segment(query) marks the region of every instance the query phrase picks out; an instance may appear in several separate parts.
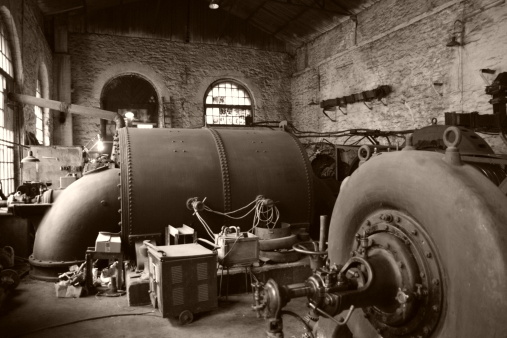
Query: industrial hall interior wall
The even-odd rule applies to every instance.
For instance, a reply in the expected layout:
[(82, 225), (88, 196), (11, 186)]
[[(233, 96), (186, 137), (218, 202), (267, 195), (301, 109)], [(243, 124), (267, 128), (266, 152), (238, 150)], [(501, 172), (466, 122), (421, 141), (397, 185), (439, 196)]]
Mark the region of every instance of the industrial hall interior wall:
[[(468, 113), (476, 111), (480, 114), (492, 114), (491, 96), (485, 93), (486, 82), (481, 77), (481, 69), (496, 70), (495, 74), (485, 77), (490, 82), (500, 73), (507, 70), (507, 7), (502, 2), (482, 1), (420, 1), (384, 0), (357, 14), (357, 21), (350, 19), (297, 50), (294, 73), (291, 82), (292, 104), (292, 116), (296, 125), (307, 130), (327, 131), (360, 128), (387, 130), (401, 130), (421, 128), (430, 124), (431, 118), (436, 118), (439, 124), (444, 124), (444, 112)], [(308, 103), (345, 96), (377, 88), (381, 85), (390, 85), (393, 92), (381, 101), (374, 100), (366, 106), (362, 103), (348, 104), (346, 108), (327, 113), (332, 121), (322, 113), (319, 105), (308, 105)], [(505, 153), (506, 148), (497, 136), (481, 135), (497, 153)], [(461, 31), (464, 44), (459, 47), (446, 47), (452, 36)], [(496, 7), (487, 7), (496, 3)]]
[[(445, 111), (491, 113), (490, 96), (485, 94), (485, 81), (481, 78), (480, 69), (488, 68), (500, 73), (506, 69), (504, 56), (507, 50), (507, 8), (503, 4), (481, 10), (489, 1), (398, 1), (384, 0), (357, 14), (357, 20), (347, 19), (330, 31), (301, 46), (290, 45), (244, 24), (241, 20), (219, 11), (191, 10), (189, 19), (185, 14), (187, 5), (172, 1), (165, 4), (168, 15), (156, 15), (156, 6), (134, 3), (122, 7), (105, 9), (88, 16), (78, 12), (68, 16), (68, 50), (71, 66), (71, 103), (101, 108), (101, 92), (108, 81), (122, 75), (137, 75), (151, 83), (155, 89), (159, 105), (159, 127), (203, 127), (203, 106), (205, 90), (217, 79), (233, 79), (244, 85), (252, 94), (255, 107), (253, 121), (290, 119), (299, 129), (323, 131), (362, 128), (397, 130), (418, 128), (428, 125), (432, 117), (442, 125)], [(20, 92), (34, 96), (36, 79), (41, 69), (46, 69), (48, 76), (47, 96), (56, 100), (53, 85), (53, 62), (48, 42), (41, 34), (57, 24), (43, 21), (34, 1), (0, 1), (11, 15), (18, 34), (23, 71)], [(372, 101), (368, 107), (361, 103), (348, 104), (344, 109), (330, 112), (332, 120), (322, 114), (320, 106), (309, 103), (374, 89), (380, 85), (390, 85), (393, 91), (384, 101)], [(72, 144), (83, 145), (99, 132), (99, 119), (73, 115)], [(24, 105), (19, 130), (34, 131), (33, 106)], [(457, 28), (456, 20), (463, 22), (463, 46), (458, 48), (445, 46)], [(59, 127), (58, 119), (48, 121), (48, 134), (52, 144), (62, 144), (58, 137), (51, 134), (53, 127)], [(505, 150), (498, 138), (482, 135), (498, 153)], [(134, 21), (136, 16), (156, 18), (149, 21)]]

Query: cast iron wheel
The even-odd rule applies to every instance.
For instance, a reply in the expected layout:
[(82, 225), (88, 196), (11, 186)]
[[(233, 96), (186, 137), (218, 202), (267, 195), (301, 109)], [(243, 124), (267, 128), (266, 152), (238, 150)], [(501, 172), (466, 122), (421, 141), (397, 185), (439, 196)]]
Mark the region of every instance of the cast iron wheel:
[[(356, 338), (378, 337), (379, 333), (384, 337), (498, 337), (507, 332), (507, 322), (503, 317), (507, 310), (507, 215), (507, 199), (498, 188), (469, 165), (452, 165), (444, 160), (442, 154), (419, 151), (402, 151), (372, 158), (358, 169), (342, 186), (331, 220), (329, 236), (329, 256), (331, 264), (342, 264), (358, 250), (356, 236), (366, 234), (373, 244), (368, 254), (384, 255), (400, 263), (398, 280), (407, 288), (407, 292), (401, 291), (401, 298), (419, 291), (415, 302), (408, 305), (412, 307), (405, 314), (397, 308), (374, 306), (356, 310), (347, 325)], [(336, 330), (334, 336), (341, 336)]]
[(181, 312), (179, 316), (179, 321), (181, 325), (185, 325), (191, 323), (193, 320), (193, 316), (192, 312), (188, 310), (185, 310)]

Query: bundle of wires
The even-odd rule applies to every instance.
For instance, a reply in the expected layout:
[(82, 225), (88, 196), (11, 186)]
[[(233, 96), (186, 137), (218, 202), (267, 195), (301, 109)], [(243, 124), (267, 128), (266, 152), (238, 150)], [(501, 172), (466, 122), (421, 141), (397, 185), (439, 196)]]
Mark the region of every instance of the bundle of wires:
[[(265, 198), (261, 195), (258, 195), (253, 201), (242, 207), (236, 210), (228, 212), (222, 212), (214, 210), (203, 204), (203, 210), (220, 215), (224, 216), (228, 218), (238, 220), (246, 217), (253, 212), (253, 218), (252, 227), (247, 231), (252, 232), (258, 226), (262, 224), (269, 228), (274, 228), (279, 219), (279, 211), (274, 202)], [(214, 233), (196, 208), (194, 208), (194, 212), (197, 218), (201, 223), (210, 237), (214, 239)], [(241, 215), (237, 215), (240, 211), (246, 211)]]
[[(376, 129), (350, 129), (334, 131), (327, 131), (323, 132), (317, 131), (304, 131), (297, 128), (292, 122), (287, 122), (286, 126), (287, 130), (299, 138), (310, 138), (327, 137), (338, 138), (347, 137), (347, 139), (344, 143), (345, 145), (350, 137), (361, 137), (356, 143), (366, 138), (374, 144), (379, 144), (376, 140), (377, 137), (385, 137), (390, 145), (389, 137), (404, 137), (405, 134), (413, 133), (414, 130), (387, 131), (383, 131)], [(260, 121), (253, 124), (254, 126), (261, 127), (267, 127), (272, 129), (283, 121)]]

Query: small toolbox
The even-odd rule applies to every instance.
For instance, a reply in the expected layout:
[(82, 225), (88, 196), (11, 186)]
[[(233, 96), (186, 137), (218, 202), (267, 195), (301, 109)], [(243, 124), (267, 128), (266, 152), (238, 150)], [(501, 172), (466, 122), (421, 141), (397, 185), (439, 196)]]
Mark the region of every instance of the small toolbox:
[(217, 307), (216, 265), (217, 259), (217, 253), (196, 243), (166, 246), (160, 246), (148, 245), (148, 265), (150, 288), (150, 296), (153, 306), (158, 308), (164, 318), (171, 316), (178, 317), (182, 325), (193, 321), (193, 314), (211, 310)]
[(215, 244), (220, 247), (218, 250), (218, 260), (222, 266), (229, 266), (241, 264), (243, 265), (250, 264), (258, 261), (259, 257), (259, 240), (257, 236), (248, 232), (240, 232), (239, 227), (232, 227), (222, 227), (221, 231), (215, 238)]

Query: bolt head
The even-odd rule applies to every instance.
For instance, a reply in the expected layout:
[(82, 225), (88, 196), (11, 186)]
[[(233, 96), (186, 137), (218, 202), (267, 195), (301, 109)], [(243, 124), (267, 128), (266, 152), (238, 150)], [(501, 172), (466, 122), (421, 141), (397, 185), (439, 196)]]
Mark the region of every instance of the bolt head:
[(418, 233), (417, 230), (416, 231), (415, 229), (411, 231), (411, 234), (415, 236), (417, 236)]
[(371, 223), (368, 219), (365, 224), (367, 225), (365, 226), (371, 226)]
[(432, 282), (433, 285), (438, 286), (440, 283), (441, 282), (437, 279), (433, 279)]
[(431, 252), (427, 252), (426, 255), (427, 258), (431, 258), (432, 256)]

